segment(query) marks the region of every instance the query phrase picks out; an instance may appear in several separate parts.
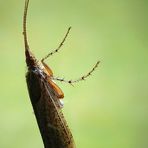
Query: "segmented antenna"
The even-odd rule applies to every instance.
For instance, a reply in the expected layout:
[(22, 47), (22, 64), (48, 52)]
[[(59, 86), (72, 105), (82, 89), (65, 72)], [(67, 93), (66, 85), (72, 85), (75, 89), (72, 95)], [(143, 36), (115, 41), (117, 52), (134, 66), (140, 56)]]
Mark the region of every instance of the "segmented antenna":
[(84, 75), (81, 77), (75, 80), (67, 80), (60, 78), (51, 77), (51, 79), (56, 80), (61, 82), (65, 82), (71, 84), (84, 80), (93, 73), (98, 66), (100, 62), (99, 60), (92, 69), (93, 70), (89, 71), (86, 75)]
[(70, 31), (71, 27), (69, 27), (62, 41), (56, 49), (49, 53), (43, 58), (41, 60), (42, 62), (50, 56), (59, 51), (60, 49), (63, 45)]
[(26, 0), (25, 3), (24, 11), (23, 22), (23, 30), (24, 40), (25, 46), (25, 50), (29, 50), (29, 47), (27, 37), (26, 24), (27, 13), (29, 2), (29, 0)]

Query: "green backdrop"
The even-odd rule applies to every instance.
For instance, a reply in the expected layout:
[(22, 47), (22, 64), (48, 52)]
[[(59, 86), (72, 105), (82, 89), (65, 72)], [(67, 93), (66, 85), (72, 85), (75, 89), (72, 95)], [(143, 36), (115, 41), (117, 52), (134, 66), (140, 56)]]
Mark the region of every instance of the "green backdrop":
[[(67, 79), (74, 79), (88, 72), (99, 59), (101, 62), (98, 68), (85, 82), (81, 82), (73, 86), (63, 83), (57, 83), (61, 87), (65, 94), (64, 100), (65, 104), (63, 111), (65, 116), (74, 136), (77, 148), (144, 148), (148, 147), (148, 77), (148, 18), (147, 16), (148, 0), (73, 0), (30, 0), (28, 20), (28, 29), (30, 48), (39, 60), (50, 51), (56, 47), (63, 37), (68, 27), (72, 25), (72, 29), (66, 42), (60, 52), (51, 57), (47, 61), (48, 65), (53, 69), (55, 76), (64, 77)], [(25, 73), (27, 69), (25, 64), (24, 49), (22, 30), (22, 20), (24, 0), (10, 0), (8, 1), (0, 0), (0, 84), (0, 148), (42, 148), (43, 146), (26, 87), (25, 77)]]

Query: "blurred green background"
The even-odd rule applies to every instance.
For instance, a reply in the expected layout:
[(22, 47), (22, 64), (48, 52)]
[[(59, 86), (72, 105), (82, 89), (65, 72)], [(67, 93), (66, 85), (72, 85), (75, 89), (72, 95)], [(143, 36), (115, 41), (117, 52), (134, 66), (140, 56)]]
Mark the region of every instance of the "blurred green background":
[[(78, 148), (148, 148), (148, 40), (148, 16), (148, 0), (74, 0), (76, 1), (68, 0), (30, 0), (28, 20), (28, 30), (30, 46), (37, 58), (40, 59), (50, 51), (56, 47), (63, 37), (68, 27), (72, 25), (72, 30), (65, 44), (61, 51), (48, 59), (47, 62), (53, 70), (55, 75), (69, 79), (74, 79), (88, 72), (99, 59), (101, 62), (98, 68), (85, 82), (80, 82), (73, 87), (68, 84), (57, 82), (64, 92), (65, 96), (64, 100), (65, 104), (63, 111), (69, 125), (72, 131), (77, 147)], [(0, 70), (1, 68), (0, 78), (0, 148), (42, 148), (43, 146), (28, 94), (25, 79), (25, 73), (27, 70), (25, 63), (23, 38), (22, 33), (22, 20), (24, 0), (10, 0), (8, 1), (0, 0)]]

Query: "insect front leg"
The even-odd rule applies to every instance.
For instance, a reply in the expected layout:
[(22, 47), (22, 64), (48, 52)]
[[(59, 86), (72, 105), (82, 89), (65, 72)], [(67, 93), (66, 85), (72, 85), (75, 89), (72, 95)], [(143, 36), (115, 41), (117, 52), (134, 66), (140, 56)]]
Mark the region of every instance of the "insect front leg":
[(41, 60), (42, 62), (55, 53), (57, 53), (63, 45), (70, 31), (71, 27), (69, 27), (62, 41), (56, 49), (49, 53), (43, 58)]

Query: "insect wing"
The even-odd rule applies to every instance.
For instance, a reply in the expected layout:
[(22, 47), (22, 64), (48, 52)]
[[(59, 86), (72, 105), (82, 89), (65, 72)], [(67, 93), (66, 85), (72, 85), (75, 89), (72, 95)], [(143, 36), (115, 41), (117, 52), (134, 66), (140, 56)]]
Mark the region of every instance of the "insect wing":
[(46, 80), (42, 77), (40, 75), (37, 71), (29, 71), (26, 76), (27, 84), (30, 97), (34, 111), (43, 140), (45, 148), (49, 148), (48, 147), (50, 144), (51, 148), (75, 148), (72, 135), (68, 127), (60, 108), (59, 103), (59, 99), (57, 98), (53, 92), (52, 88)]

